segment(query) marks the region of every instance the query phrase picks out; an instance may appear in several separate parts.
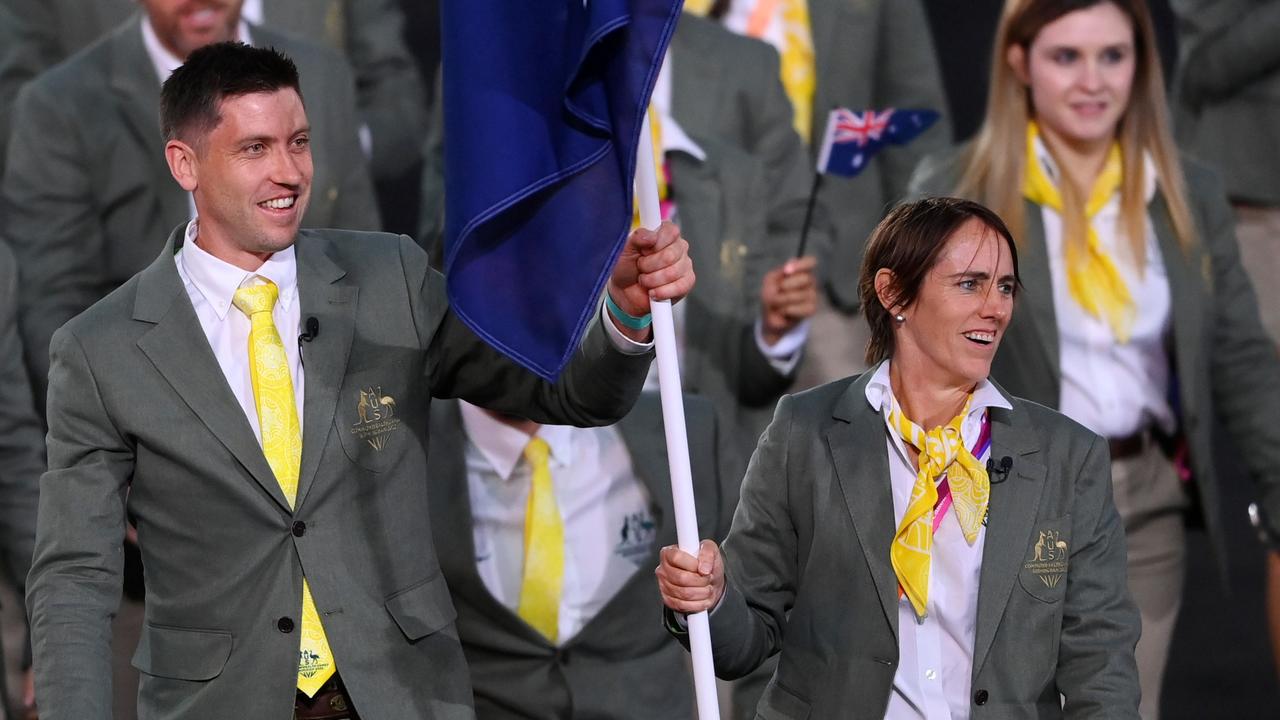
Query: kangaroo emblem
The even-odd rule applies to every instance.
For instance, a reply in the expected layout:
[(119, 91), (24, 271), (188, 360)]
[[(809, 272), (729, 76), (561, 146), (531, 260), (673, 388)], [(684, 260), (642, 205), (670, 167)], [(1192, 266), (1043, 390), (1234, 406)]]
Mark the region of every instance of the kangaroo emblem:
[(360, 395), (357, 410), (360, 420), (359, 424), (366, 424), (373, 421), (388, 419), (393, 417), (396, 404), (394, 398), (388, 395), (382, 395), (381, 386), (360, 390)]

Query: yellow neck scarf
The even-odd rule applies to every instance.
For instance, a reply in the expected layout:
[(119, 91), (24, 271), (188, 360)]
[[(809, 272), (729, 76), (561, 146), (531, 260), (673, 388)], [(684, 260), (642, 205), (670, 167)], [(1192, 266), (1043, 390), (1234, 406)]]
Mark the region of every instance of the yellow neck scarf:
[(920, 619), (926, 617), (935, 507), (938, 502), (937, 484), (942, 475), (947, 475), (954, 510), (967, 542), (972, 545), (977, 539), (990, 500), (990, 484), (986, 469), (964, 444), (961, 432), (962, 423), (969, 413), (971, 395), (961, 412), (947, 424), (926, 432), (905, 416), (896, 399), (892, 399), (889, 424), (898, 437), (919, 451), (917, 475), (907, 509), (897, 530), (890, 552), (892, 565), (900, 585)]
[[(1063, 242), (1068, 289), (1071, 296), (1086, 312), (1107, 322), (1117, 342), (1124, 345), (1130, 339), (1136, 312), (1134, 300), (1114, 260), (1103, 247), (1092, 220), (1120, 188), (1123, 175), (1119, 143), (1114, 143), (1108, 153), (1103, 169), (1095, 183), (1085, 208), (1086, 240), (1083, 245), (1066, 237)], [(1039, 134), (1037, 123), (1028, 122), (1026, 144), (1026, 167), (1023, 193), (1026, 198), (1038, 204), (1052, 208), (1062, 215), (1064, 211), (1062, 198), (1057, 186), (1045, 174), (1035, 150), (1035, 142)]]

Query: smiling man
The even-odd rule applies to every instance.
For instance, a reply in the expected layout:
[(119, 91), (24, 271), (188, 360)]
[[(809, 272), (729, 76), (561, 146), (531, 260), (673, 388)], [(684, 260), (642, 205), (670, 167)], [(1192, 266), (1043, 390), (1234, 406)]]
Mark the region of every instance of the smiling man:
[[(312, 130), (295, 66), (278, 52), (223, 42), (195, 51), (165, 84), (160, 105), (167, 167), (193, 198), (198, 217), (176, 228), (152, 265), (60, 329), (53, 338), (48, 414), (50, 470), (43, 478), (36, 549), (28, 592), (41, 718), (87, 720), (111, 717), (109, 623), (119, 601), (125, 517), (136, 524), (146, 572), (146, 621), (133, 663), (142, 673), (138, 703), (140, 717), (335, 720), (472, 717), (470, 684), (453, 622), (455, 615), (431, 539), (425, 477), (430, 398), (455, 397), (545, 423), (596, 425), (619, 419), (637, 397), (649, 364), (648, 331), (623, 327), (603, 308), (558, 384), (542, 382), (484, 344), (449, 311), (442, 279), (409, 237), (299, 228), (313, 192)], [(621, 313), (645, 315), (649, 298), (682, 298), (694, 285), (687, 244), (670, 224), (632, 234), (607, 286)]]

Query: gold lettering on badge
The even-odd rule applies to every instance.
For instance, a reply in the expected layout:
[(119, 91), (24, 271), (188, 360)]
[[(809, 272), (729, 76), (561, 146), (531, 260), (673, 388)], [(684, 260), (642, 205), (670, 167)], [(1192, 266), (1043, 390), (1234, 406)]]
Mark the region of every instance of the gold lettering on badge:
[(381, 386), (370, 386), (360, 390), (357, 408), (358, 421), (352, 426), (352, 432), (360, 439), (364, 440), (376, 451), (380, 451), (384, 448), (391, 433), (399, 428), (400, 420), (395, 417), (396, 400), (391, 396), (383, 394)]
[(1028, 570), (1034, 574), (1049, 588), (1055, 588), (1066, 574), (1068, 563), (1068, 543), (1060, 539), (1060, 532), (1056, 530), (1041, 530), (1037, 541), (1033, 547), (1033, 558), (1024, 564), (1024, 569)]

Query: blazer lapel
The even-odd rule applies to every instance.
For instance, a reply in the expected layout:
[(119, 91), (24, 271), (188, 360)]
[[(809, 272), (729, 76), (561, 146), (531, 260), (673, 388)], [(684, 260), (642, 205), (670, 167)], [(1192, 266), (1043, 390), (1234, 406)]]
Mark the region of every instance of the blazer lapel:
[(654, 407), (642, 400), (633, 411), (623, 418), (616, 426), (627, 447), (633, 470), (645, 486), (653, 510), (656, 529), (652, 560), (656, 567), (659, 548), (677, 542), (674, 511), (665, 438), (662, 427), (660, 410), (651, 413)]
[(172, 233), (159, 258), (140, 275), (133, 319), (154, 324), (153, 328), (138, 339), (137, 345), (175, 391), (217, 438), (286, 513), (290, 508), (251, 428), (229, 386), (183, 288), (174, 263), (175, 248), (180, 245), (185, 226), (181, 226)]
[[(1201, 336), (1204, 280), (1198, 276), (1199, 268), (1194, 268), (1179, 243), (1171, 223), (1168, 208), (1162, 193), (1157, 192), (1148, 209), (1148, 216), (1151, 220), (1168, 281), (1171, 300), (1173, 370), (1199, 367), (1198, 355), (1201, 349), (1197, 341)], [(1196, 409), (1190, 406), (1196, 402), (1194, 372), (1177, 373), (1180, 385), (1178, 402), (1184, 415)]]
[(827, 432), (827, 441), (841, 489), (860, 545), (864, 551), (886, 619), (896, 640), (898, 636), (897, 590), (898, 584), (890, 562), (890, 548), (895, 531), (893, 505), (883, 420), (867, 403), (864, 392), (872, 373), (866, 373), (848, 389), (837, 405), (833, 423)]
[(1038, 510), (1046, 469), (1034, 456), (1040, 451), (1028, 428), (1030, 421), (1017, 405), (1012, 411), (995, 408), (991, 409), (992, 433), (991, 456), (998, 464), (1003, 457), (1011, 457), (1013, 465), (1006, 478), (992, 484), (979, 587), (972, 677), (977, 677), (1001, 620), (1028, 544)]
[(305, 377), (302, 427), (303, 447), (296, 506), (300, 508), (315, 478), (319, 464), (329, 438), (339, 392), (345, 373), (354, 331), (358, 292), (357, 286), (337, 283), (347, 274), (326, 255), (327, 241), (303, 231), (295, 243), (300, 311), (300, 318), (317, 318), (319, 330), (315, 338), (302, 348)]

